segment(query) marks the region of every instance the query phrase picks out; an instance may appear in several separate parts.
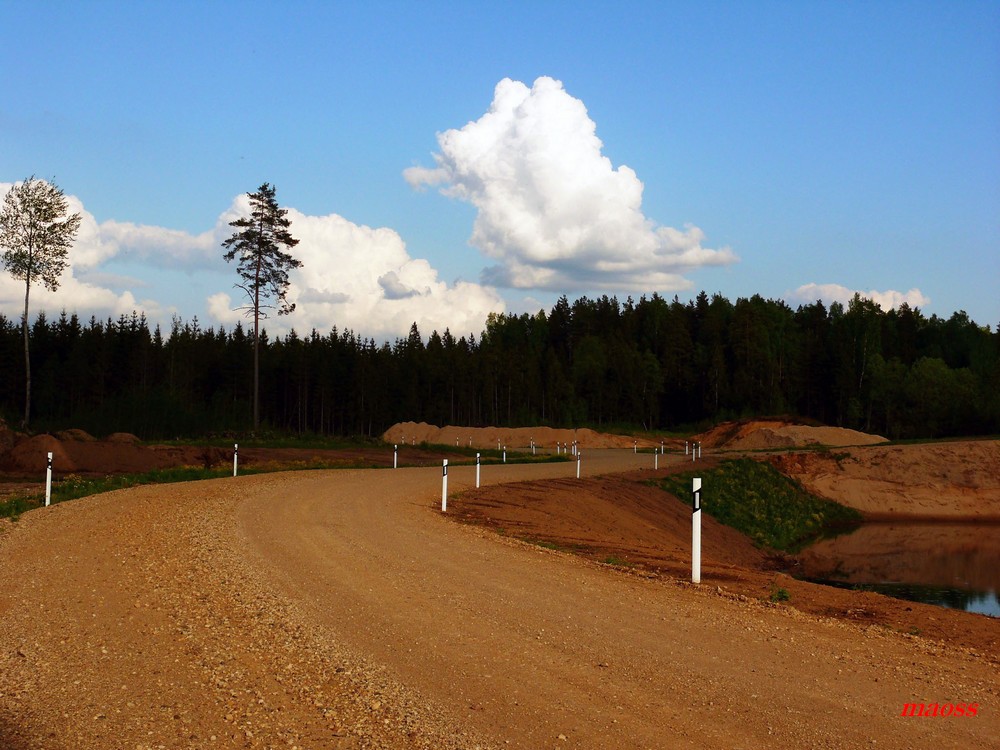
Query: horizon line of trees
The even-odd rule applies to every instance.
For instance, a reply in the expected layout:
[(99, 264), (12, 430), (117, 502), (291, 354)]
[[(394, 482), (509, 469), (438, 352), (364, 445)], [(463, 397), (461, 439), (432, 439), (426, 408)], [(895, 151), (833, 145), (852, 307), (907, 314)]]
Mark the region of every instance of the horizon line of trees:
[[(414, 322), (407, 337), (380, 344), (345, 329), (270, 337), (264, 329), (260, 336), (260, 419), (263, 429), (294, 433), (377, 436), (394, 423), (408, 420), (457, 425), (637, 426), (649, 430), (688, 428), (730, 419), (781, 414), (905, 439), (1000, 433), (1000, 330), (976, 324), (962, 310), (945, 319), (905, 306), (885, 312), (873, 301), (857, 296), (847, 305), (815, 303), (792, 309), (783, 301), (754, 297), (730, 300), (703, 292), (686, 304), (656, 295), (622, 302), (614, 297), (560, 299), (550, 311), (529, 315), (491, 314), (479, 338), (434, 332), (425, 340)], [(122, 430), (149, 439), (249, 432), (253, 426), (253, 335), (238, 324), (228, 331), (174, 318), (167, 333), (138, 314), (85, 322), (65, 312), (52, 320), (40, 312), (30, 328), (33, 357), (33, 411), (36, 429), (81, 428), (99, 436)], [(0, 416), (14, 416), (26, 376), (17, 363), (22, 323), (0, 315)]]

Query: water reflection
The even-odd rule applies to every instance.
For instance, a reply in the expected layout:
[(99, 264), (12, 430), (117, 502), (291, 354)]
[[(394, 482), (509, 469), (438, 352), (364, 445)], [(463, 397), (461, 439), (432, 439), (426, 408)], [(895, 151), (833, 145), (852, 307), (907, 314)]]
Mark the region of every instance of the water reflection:
[(800, 553), (801, 577), (847, 587), (861, 587), (896, 597), (991, 615), (1000, 617), (1000, 523), (868, 523), (847, 534), (820, 541)]

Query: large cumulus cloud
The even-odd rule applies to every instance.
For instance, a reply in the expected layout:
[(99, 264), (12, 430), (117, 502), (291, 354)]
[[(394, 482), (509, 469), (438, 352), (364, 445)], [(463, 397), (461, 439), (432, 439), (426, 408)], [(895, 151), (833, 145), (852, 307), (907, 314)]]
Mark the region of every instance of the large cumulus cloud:
[[(292, 252), (304, 265), (292, 272), (289, 299), (297, 304), (294, 313), (268, 323), (269, 328), (294, 326), (298, 331), (327, 330), (334, 324), (341, 328), (349, 328), (363, 335), (385, 338), (406, 334), (411, 324), (416, 321), (423, 333), (449, 328), (457, 334), (482, 331), (488, 313), (505, 311), (504, 302), (494, 289), (466, 282), (447, 284), (427, 260), (411, 257), (401, 236), (390, 228), (373, 228), (356, 224), (339, 215), (313, 216), (289, 208), (292, 235), (300, 241)], [(226, 292), (219, 292), (209, 299), (209, 312), (215, 320), (233, 322), (241, 316), (232, 309), (243, 303)], [(226, 219), (249, 210), (246, 197), (242, 195), (227, 214)]]
[(530, 87), (506, 78), (497, 85), (490, 110), (473, 123), (438, 134), (440, 152), (434, 155), (436, 167), (412, 167), (403, 173), (412, 186), (438, 185), (445, 194), (473, 204), (478, 210), (470, 242), (498, 263), (483, 272), (484, 282), (498, 286), (571, 292), (595, 289), (642, 291), (671, 291), (691, 288), (684, 274), (698, 267), (733, 263), (737, 257), (728, 249), (703, 248), (704, 234), (697, 226), (682, 229), (660, 226), (642, 213), (642, 183), (632, 169), (623, 165), (616, 168), (602, 153), (602, 143), (582, 101), (567, 94), (560, 81), (542, 76)]

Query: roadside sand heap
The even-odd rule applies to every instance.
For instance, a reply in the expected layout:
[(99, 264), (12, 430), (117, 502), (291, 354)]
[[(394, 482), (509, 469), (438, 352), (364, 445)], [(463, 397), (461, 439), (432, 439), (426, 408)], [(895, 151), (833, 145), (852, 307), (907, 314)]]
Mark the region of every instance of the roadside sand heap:
[(121, 473), (139, 473), (176, 466), (197, 466), (223, 462), (227, 457), (221, 449), (193, 446), (144, 446), (138, 437), (129, 433), (114, 433), (103, 439), (98, 439), (81, 429), (68, 429), (52, 434), (41, 434), (30, 436), (12, 431), (0, 423), (0, 471), (25, 476), (41, 476), (45, 469), (47, 453), (53, 453), (53, 470), (60, 475), (72, 473), (106, 474)]
[[(556, 429), (548, 427), (441, 427), (423, 422), (409, 422), (396, 423), (381, 436), (388, 443), (418, 444), (422, 443), (496, 450), (498, 441), (501, 446), (524, 449), (530, 447), (532, 439), (539, 449), (552, 449), (558, 443), (571, 445), (575, 439), (580, 448), (632, 448), (635, 444), (644, 449), (659, 447), (660, 441), (638, 437), (600, 433), (587, 429)], [(819, 445), (834, 447), (874, 445), (888, 441), (883, 437), (842, 428), (809, 426), (778, 420), (750, 420), (752, 421), (723, 423), (692, 439), (707, 449), (733, 451), (794, 449)], [(666, 441), (669, 448), (676, 449), (683, 446), (683, 440), (670, 439)]]
[[(496, 449), (498, 441), (503, 446), (514, 449), (529, 449), (532, 439), (539, 450), (554, 450), (556, 443), (571, 445), (575, 439), (582, 450), (589, 448), (632, 448), (635, 439), (628, 436), (598, 433), (586, 428), (576, 429), (557, 429), (546, 427), (520, 428), (490, 427), (458, 427), (450, 426), (440, 427), (422, 422), (402, 422), (390, 427), (381, 437), (388, 443), (419, 444), (423, 442), (448, 446), (470, 447), (484, 449)], [(638, 447), (645, 448), (659, 447), (659, 442), (638, 439)]]
[(871, 518), (919, 517), (926, 519), (966, 519), (993, 522), (1000, 521), (1000, 440), (976, 440), (972, 441), (951, 441), (933, 444), (898, 446), (854, 447), (835, 454), (812, 452), (772, 456), (769, 460), (782, 473), (796, 480), (813, 493), (858, 509)]
[(731, 451), (758, 450), (771, 450), (791, 448), (801, 448), (819, 445), (834, 447), (859, 446), (873, 445), (888, 442), (886, 438), (849, 429), (823, 426), (810, 426), (775, 420), (753, 420), (744, 422), (729, 422), (721, 424), (696, 437), (706, 448)]

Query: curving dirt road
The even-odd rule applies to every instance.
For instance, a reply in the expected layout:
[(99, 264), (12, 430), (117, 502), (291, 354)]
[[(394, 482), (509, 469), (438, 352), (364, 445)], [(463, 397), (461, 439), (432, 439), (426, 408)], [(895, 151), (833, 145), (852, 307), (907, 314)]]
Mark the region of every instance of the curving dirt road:
[[(991, 747), (1000, 735), (998, 665), (973, 651), (718, 594), (708, 580), (701, 586), (651, 581), (450, 522), (439, 514), (441, 469), (403, 469), (392, 471), (304, 472), (135, 489), (78, 501), (27, 514), (0, 535), (0, 748), (36, 748), (509, 748)], [(571, 475), (576, 467), (564, 465), (482, 467), (485, 483)], [(584, 474), (646, 466), (649, 457), (616, 450), (586, 454)], [(976, 717), (901, 718), (904, 703), (978, 704)], [(471, 484), (475, 467), (451, 467), (448, 488), (454, 493)]]

